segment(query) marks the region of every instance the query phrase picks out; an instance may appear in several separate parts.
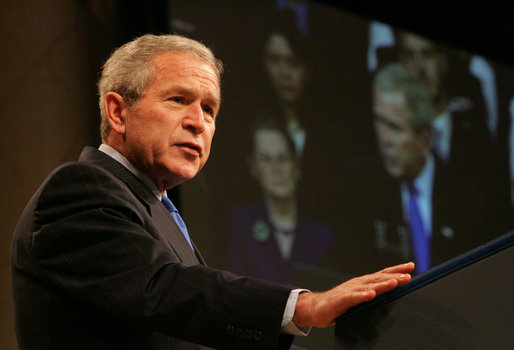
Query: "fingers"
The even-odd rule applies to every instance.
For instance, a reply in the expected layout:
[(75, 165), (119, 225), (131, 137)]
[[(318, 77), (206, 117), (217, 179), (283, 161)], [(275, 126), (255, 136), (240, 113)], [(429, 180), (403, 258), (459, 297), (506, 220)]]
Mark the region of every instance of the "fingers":
[(354, 278), (343, 283), (326, 292), (320, 293), (310, 293), (304, 296), (300, 294), (296, 307), (295, 314), (293, 321), (298, 325), (303, 326), (326, 327), (333, 324), (334, 319), (344, 313), (350, 308), (359, 304), (370, 301), (379, 295), (392, 290), (398, 286), (408, 283), (411, 278), (410, 273), (414, 268), (414, 264), (411, 262), (386, 268), (378, 272), (372, 274)]
[(392, 279), (380, 283), (376, 283), (373, 287), (374, 291), (375, 291), (377, 296), (390, 291), (397, 287), (399, 284), (398, 280), (394, 279)]
[(398, 285), (404, 285), (410, 281), (411, 277), (410, 273), (414, 270), (415, 266), (416, 265), (412, 262), (402, 264), (398, 265), (388, 268), (385, 269), (386, 273), (389, 273), (395, 274), (397, 275), (393, 277), (398, 281)]
[(368, 275), (363, 277), (368, 277), (368, 282), (373, 282), (378, 283), (390, 280), (396, 280), (398, 285), (403, 285), (407, 283), (412, 279), (410, 274), (414, 268), (414, 263), (412, 262), (402, 264), (386, 268), (373, 274)]
[(398, 285), (404, 285), (410, 281), (411, 279), (411, 275), (407, 273), (408, 274), (403, 274), (397, 277), (396, 280), (398, 281)]
[(347, 295), (351, 301), (351, 303), (360, 303), (368, 301), (379, 295), (389, 291), (400, 285), (406, 284), (410, 279), (410, 274), (372, 274), (374, 275), (369, 275), (358, 278), (348, 283), (340, 285), (340, 292)]
[(409, 273), (413, 271), (415, 266), (413, 262), (409, 262), (407, 263), (401, 264), (390, 267), (388, 267), (378, 272), (391, 273)]
[(353, 292), (360, 292), (365, 293), (370, 291), (374, 291), (378, 295), (393, 289), (400, 284), (397, 278), (391, 277), (380, 279), (369, 281), (364, 281), (359, 285), (353, 286)]
[(360, 288), (371, 289), (375, 290), (378, 295), (391, 290), (399, 286), (407, 284), (411, 279), (410, 273), (414, 268), (414, 264), (411, 262), (407, 263), (386, 268), (378, 272), (368, 275), (363, 276), (357, 279), (357, 284), (360, 284)]
[(411, 280), (411, 275), (407, 272), (395, 272), (381, 271), (376, 273), (364, 276), (357, 278), (355, 282), (362, 284), (370, 284), (386, 282), (392, 280), (398, 281), (398, 285), (403, 285)]

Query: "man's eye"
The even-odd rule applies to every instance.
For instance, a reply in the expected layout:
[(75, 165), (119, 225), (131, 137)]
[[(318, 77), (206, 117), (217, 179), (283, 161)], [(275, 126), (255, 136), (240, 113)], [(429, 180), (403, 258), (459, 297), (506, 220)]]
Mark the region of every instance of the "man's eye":
[(182, 103), (186, 100), (183, 97), (179, 96), (173, 96), (175, 97), (171, 97), (170, 100), (171, 101), (178, 103)]
[(209, 106), (203, 106), (202, 108), (204, 112), (205, 113), (210, 115), (213, 116), (214, 112), (213, 108), (212, 108)]

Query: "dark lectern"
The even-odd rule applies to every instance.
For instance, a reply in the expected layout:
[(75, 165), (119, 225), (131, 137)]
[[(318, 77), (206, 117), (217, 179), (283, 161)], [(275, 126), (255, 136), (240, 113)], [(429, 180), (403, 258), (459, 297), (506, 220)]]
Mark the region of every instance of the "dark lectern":
[(377, 298), (373, 301), (354, 308), (337, 320), (335, 329), (336, 349), (514, 349), (514, 231), (513, 231), (413, 278), (409, 284)]

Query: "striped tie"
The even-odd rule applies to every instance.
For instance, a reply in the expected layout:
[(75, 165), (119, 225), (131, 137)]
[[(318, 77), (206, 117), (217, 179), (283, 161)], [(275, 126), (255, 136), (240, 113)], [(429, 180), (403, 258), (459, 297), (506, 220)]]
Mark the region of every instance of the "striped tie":
[(409, 211), (411, 235), (414, 259), (416, 266), (416, 271), (420, 273), (430, 268), (430, 243), (425, 231), (422, 218), (420, 212), (417, 202), (418, 191), (414, 184), (409, 184)]
[(185, 224), (178, 211), (170, 199), (163, 195), (161, 201), (174, 219), (177, 224), (181, 230), (184, 236), (193, 250), (194, 250), (192, 243)]

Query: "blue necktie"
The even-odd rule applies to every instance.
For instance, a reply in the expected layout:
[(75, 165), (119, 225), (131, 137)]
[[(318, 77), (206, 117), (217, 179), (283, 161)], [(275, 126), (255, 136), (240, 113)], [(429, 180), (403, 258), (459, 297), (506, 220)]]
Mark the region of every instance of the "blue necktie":
[(420, 273), (430, 268), (430, 243), (425, 231), (422, 218), (420, 212), (417, 202), (418, 191), (414, 184), (409, 184), (409, 212), (411, 233), (414, 261), (416, 265), (416, 271)]
[(185, 224), (178, 211), (170, 199), (165, 196), (162, 196), (161, 202), (162, 202), (173, 218), (181, 230), (184, 236), (193, 250), (194, 250), (192, 243)]

